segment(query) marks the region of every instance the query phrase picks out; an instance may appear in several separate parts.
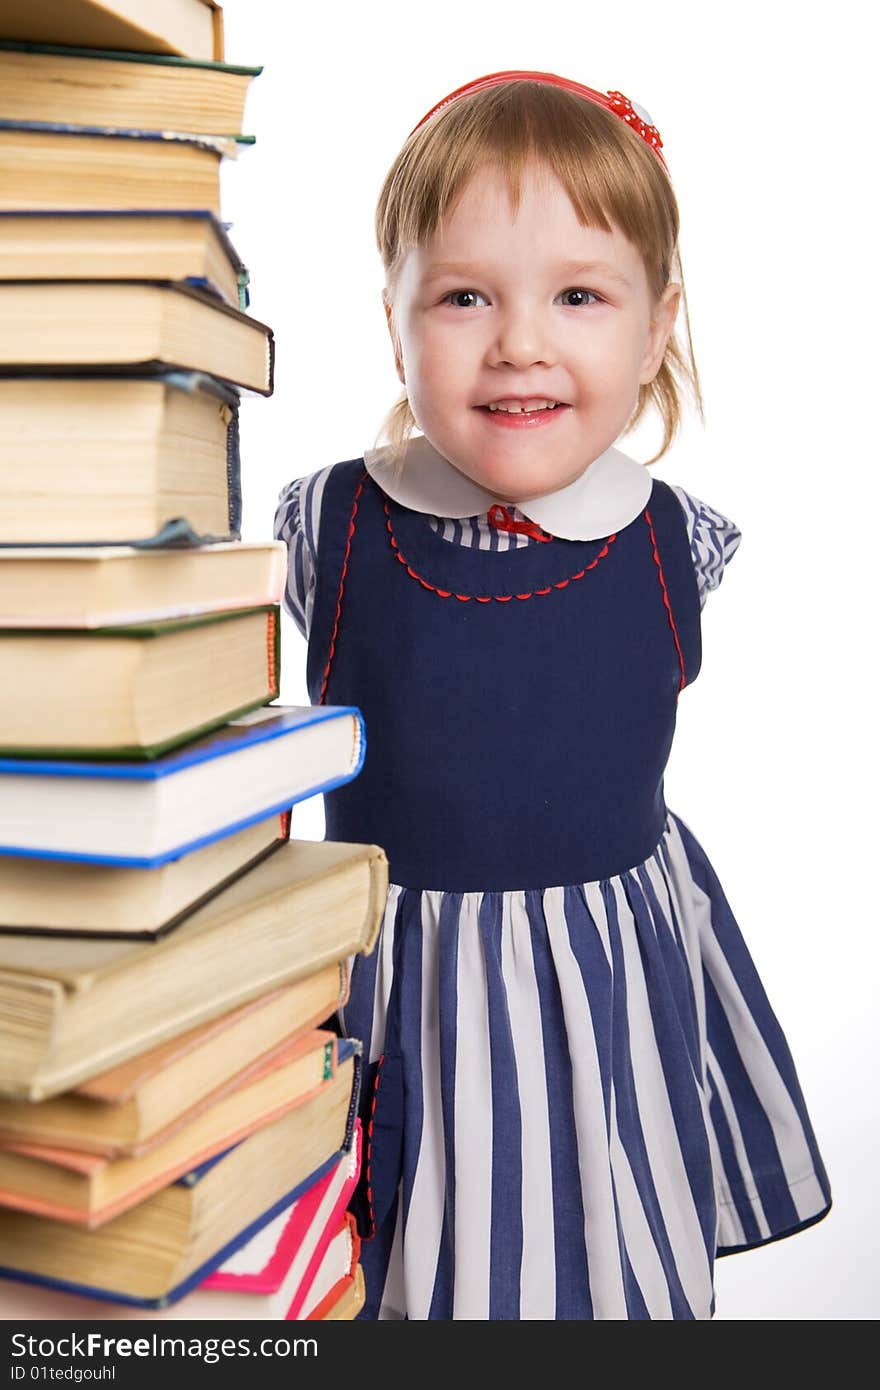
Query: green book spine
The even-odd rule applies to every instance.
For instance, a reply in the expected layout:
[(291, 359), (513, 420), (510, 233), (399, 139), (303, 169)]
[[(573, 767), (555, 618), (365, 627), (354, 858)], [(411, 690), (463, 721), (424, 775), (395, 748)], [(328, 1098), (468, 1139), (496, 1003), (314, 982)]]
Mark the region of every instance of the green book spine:
[(11, 40), (1, 40), (0, 50), (57, 56), (138, 63), (177, 67), (193, 67), (252, 77), (260, 76), (264, 66), (244, 66), (209, 60), (200, 60), (182, 56), (130, 51), (94, 49)]
[(263, 696), (247, 704), (227, 712), (197, 727), (186, 730), (163, 742), (146, 747), (134, 746), (95, 749), (91, 748), (50, 747), (35, 749), (0, 746), (0, 756), (34, 760), (49, 759), (69, 759), (77, 761), (122, 762), (149, 762), (180, 746), (210, 733), (227, 723), (271, 702), (272, 697)]
[(88, 628), (10, 628), (0, 629), (0, 643), (5, 638), (13, 639), (23, 636), (71, 638), (78, 637), (84, 640), (119, 637), (145, 640), (160, 637), (169, 633), (227, 622), (261, 612), (274, 615), (276, 628), (278, 624), (279, 605), (259, 605), (253, 607), (138, 623), (119, 624)]

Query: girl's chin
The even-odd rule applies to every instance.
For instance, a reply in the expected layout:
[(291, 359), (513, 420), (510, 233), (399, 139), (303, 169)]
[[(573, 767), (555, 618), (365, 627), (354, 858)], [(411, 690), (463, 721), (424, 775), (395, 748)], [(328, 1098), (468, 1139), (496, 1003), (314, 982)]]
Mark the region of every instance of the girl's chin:
[(516, 450), (519, 457), (511, 458), (509, 451), (483, 450), (469, 463), (458, 469), (502, 501), (515, 503), (559, 490), (572, 481), (583, 469), (575, 465), (573, 469), (560, 468), (561, 460), (557, 457), (549, 461), (544, 450)]

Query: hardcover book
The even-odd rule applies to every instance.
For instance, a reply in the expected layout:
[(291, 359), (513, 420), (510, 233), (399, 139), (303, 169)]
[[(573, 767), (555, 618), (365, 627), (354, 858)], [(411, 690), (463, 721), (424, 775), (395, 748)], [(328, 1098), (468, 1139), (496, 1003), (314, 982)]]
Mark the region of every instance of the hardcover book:
[(269, 991), (373, 948), (385, 906), (388, 868), (384, 852), (374, 846), (292, 841), (279, 848), (158, 941), (110, 941), (0, 934), (0, 1094), (17, 1099), (43, 1100), (77, 1086), (92, 1077)]
[(332, 1238), (338, 1231), (359, 1176), (362, 1162), (362, 1131), (358, 1119), (351, 1149), (341, 1158), (334, 1168), (299, 1197), (288, 1209), (254, 1236), (204, 1282), (198, 1295), (213, 1294), (213, 1298), (191, 1295), (187, 1304), (177, 1305), (197, 1317), (203, 1307), (216, 1317), (268, 1317), (297, 1318)]
[(230, 135), (241, 135), (246, 95), (250, 82), (262, 69), (156, 55), (111, 53), (93, 49), (10, 42), (0, 40), (0, 119), (18, 121)]
[[(130, 543), (144, 550), (147, 542), (167, 556), (169, 545), (194, 544), (198, 535), (214, 540), (239, 534), (241, 520), (238, 393), (200, 373), (159, 373), (141, 378), (118, 375), (0, 377), (0, 409), (5, 426), (0, 442), (0, 546)], [(47, 613), (49, 596), (44, 585), (35, 596), (17, 589), (8, 598), (5, 577), (0, 600), (3, 611)]]
[(205, 209), (158, 208), (147, 210), (116, 208), (105, 210), (75, 209), (51, 211), (13, 209), (0, 211), (0, 278), (7, 280), (137, 280), (188, 281), (221, 297), (227, 304), (242, 311), (247, 310), (249, 273), (216, 215)]
[[(31, 757), (154, 758), (275, 698), (279, 689), (279, 611), (276, 605), (258, 609), (89, 629), (0, 629), (0, 661), (15, 680), (0, 688), (0, 755)], [(0, 577), (4, 570), (0, 551)]]
[(277, 606), (282, 598), (286, 573), (286, 548), (281, 542), (221, 543), (173, 549), (143, 548), (106, 545), (67, 547), (0, 547), (0, 629), (93, 629), (181, 619), (214, 613)]
[(310, 1320), (354, 1320), (364, 1305), (366, 1298), (365, 1281), (361, 1264), (357, 1263), (353, 1266), (350, 1276), (340, 1281), (325, 1299), (320, 1308), (310, 1314)]
[(220, 215), (220, 165), (222, 157), (236, 157), (239, 143), (248, 143), (247, 137), (232, 138), (139, 131), (104, 131), (91, 127), (0, 121), (0, 209), (47, 211), (132, 208), (143, 209), (171, 208), (207, 210)]
[(351, 1145), (360, 1077), (360, 1046), (349, 1039), (339, 1043), (339, 1062), (334, 1079), (311, 1099), (257, 1130), (236, 1146), (95, 1230), (0, 1208), (0, 1279), (24, 1281), (17, 1292), (13, 1283), (1, 1287), (0, 1304), (7, 1313), (17, 1303), (23, 1316), (37, 1316), (42, 1289), (25, 1287), (36, 1284), (83, 1296), (83, 1301), (72, 1300), (69, 1316), (97, 1316), (93, 1299), (108, 1300), (107, 1315), (114, 1302), (159, 1309), (184, 1297), (318, 1179), (332, 1169)]
[(142, 867), (156, 866), (349, 780), (358, 774), (366, 751), (362, 716), (354, 707), (268, 705), (227, 724), (215, 732), (148, 762), (67, 761), (32, 758), (0, 758), (0, 854), (19, 854)]
[(39, 6), (25, 6), (18, 0), (0, 0), (0, 38), (63, 45), (86, 44), (95, 48), (184, 55), (197, 59), (223, 61), (222, 7), (215, 0), (142, 0), (40, 0)]
[(50, 1147), (17, 1138), (0, 1140), (0, 1205), (95, 1229), (164, 1187), (194, 1167), (244, 1139), (251, 1132), (312, 1097), (331, 1082), (336, 1070), (336, 1035), (326, 1030), (311, 1030), (288, 1038), (285, 1044), (222, 1090), (208, 1105), (200, 1107), (135, 1154), (99, 1155), (80, 1149)]
[(124, 939), (157, 938), (174, 929), (182, 920), (257, 864), (289, 837), (290, 813), (266, 817), (189, 853), (154, 867), (126, 867), (52, 858), (0, 855), (0, 935), (15, 933)]
[(66, 1149), (108, 1157), (137, 1156), (168, 1139), (175, 1130), (192, 1122), (204, 1109), (217, 1103), (230, 1089), (241, 1086), (293, 1039), (326, 1021), (346, 998), (348, 985), (347, 963), (333, 963), (293, 983), (267, 993), (134, 1058), (96, 1076), (56, 1098), (40, 1102), (0, 1100), (0, 1141)]
[(269, 327), (229, 307), (212, 295), (179, 283), (100, 281), (0, 282), (0, 375), (58, 375), (65, 371), (86, 375), (109, 368), (138, 375), (160, 374), (171, 369), (200, 371), (265, 396), (272, 393), (274, 341)]
[(89, 1299), (55, 1289), (0, 1281), (0, 1317), (121, 1320), (271, 1320), (296, 1319), (314, 1284), (322, 1291), (337, 1285), (351, 1273), (352, 1235), (345, 1244), (338, 1239), (343, 1226), (347, 1227), (346, 1204), (358, 1174), (361, 1160), (360, 1122), (356, 1120), (351, 1145), (335, 1156), (331, 1168), (302, 1185), (295, 1200), (240, 1247), (217, 1270), (180, 1300), (158, 1309)]
[(362, 1276), (358, 1283), (360, 1247), (360, 1241), (353, 1216), (346, 1213), (336, 1234), (328, 1247), (297, 1316), (299, 1320), (351, 1320), (363, 1304)]

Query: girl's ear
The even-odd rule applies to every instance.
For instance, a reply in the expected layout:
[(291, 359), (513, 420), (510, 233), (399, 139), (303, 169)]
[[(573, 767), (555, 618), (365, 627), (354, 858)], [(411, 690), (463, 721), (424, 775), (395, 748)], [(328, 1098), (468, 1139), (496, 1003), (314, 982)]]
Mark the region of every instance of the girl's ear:
[(657, 302), (653, 311), (639, 379), (641, 384), (647, 384), (654, 380), (662, 364), (668, 341), (672, 333), (677, 315), (681, 294), (681, 285), (669, 283)]
[(405, 385), (405, 378), (400, 344), (393, 318), (393, 306), (389, 292), (386, 287), (382, 292), (382, 301), (385, 312), (387, 325), (391, 339), (394, 353), (395, 365), (399, 380)]

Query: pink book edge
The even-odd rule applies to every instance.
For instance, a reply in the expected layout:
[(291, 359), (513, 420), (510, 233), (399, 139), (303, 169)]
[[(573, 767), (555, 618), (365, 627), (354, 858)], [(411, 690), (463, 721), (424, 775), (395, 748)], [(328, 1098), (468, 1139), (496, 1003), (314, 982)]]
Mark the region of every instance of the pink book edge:
[[(263, 1269), (255, 1273), (235, 1274), (217, 1270), (202, 1283), (201, 1288), (212, 1290), (230, 1290), (260, 1294), (272, 1294), (279, 1288), (337, 1170), (332, 1169), (292, 1205), (293, 1209), (270, 1259)], [(339, 1226), (339, 1222), (357, 1183), (362, 1161), (362, 1140), (360, 1120), (356, 1120), (354, 1129), (355, 1161), (353, 1170), (344, 1182), (319, 1239), (315, 1254), (307, 1267), (294, 1301), (301, 1304), (319, 1261)], [(348, 1162), (348, 1154), (339, 1163)], [(285, 1317), (296, 1316), (288, 1312)]]
[(326, 1223), (298, 1288), (285, 1315), (286, 1320), (296, 1320), (310, 1289), (318, 1269), (330, 1243), (339, 1230), (341, 1221), (345, 1219), (351, 1226), (351, 1219), (346, 1209), (351, 1190), (355, 1186), (353, 1181), (344, 1196), (337, 1202), (330, 1217)]

